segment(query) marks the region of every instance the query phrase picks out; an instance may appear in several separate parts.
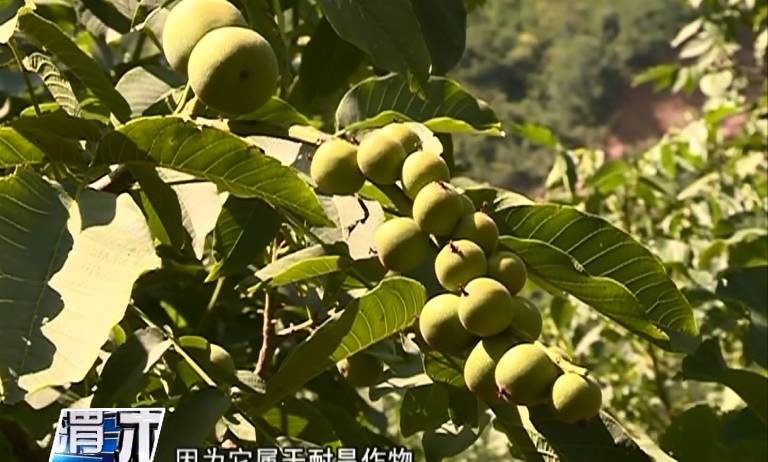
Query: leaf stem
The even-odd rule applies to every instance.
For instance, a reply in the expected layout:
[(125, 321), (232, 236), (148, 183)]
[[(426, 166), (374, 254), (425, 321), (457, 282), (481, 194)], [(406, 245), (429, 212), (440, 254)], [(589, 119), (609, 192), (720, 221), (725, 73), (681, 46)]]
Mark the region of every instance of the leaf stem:
[(225, 277), (220, 277), (217, 281), (204, 313), (199, 322), (197, 330), (202, 331), (204, 327), (209, 325), (215, 312), (215, 308), (217, 304), (219, 298), (225, 281)]
[(190, 89), (190, 85), (188, 81), (185, 85), (183, 92), (181, 96), (173, 113), (175, 115), (180, 113), (183, 109), (189, 94)]
[(25, 66), (24, 66), (21, 53), (16, 44), (14, 39), (10, 37), (8, 44), (18, 65), (23, 77), (25, 84), (30, 95), (31, 101), (37, 116), (41, 116), (41, 112), (33, 86)]

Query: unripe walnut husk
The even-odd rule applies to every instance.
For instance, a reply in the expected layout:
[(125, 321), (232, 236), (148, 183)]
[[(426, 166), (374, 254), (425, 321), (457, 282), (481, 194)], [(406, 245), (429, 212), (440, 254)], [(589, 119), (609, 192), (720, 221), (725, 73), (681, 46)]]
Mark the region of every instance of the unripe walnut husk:
[(463, 372), (465, 384), (473, 392), (490, 405), (502, 402), (496, 386), (494, 374), (497, 362), (504, 354), (518, 342), (514, 337), (502, 334), (481, 339), (471, 351), (466, 360)]
[(495, 221), (489, 216), (482, 212), (476, 212), (464, 215), (459, 222), (454, 232), (454, 238), (459, 239), (468, 239), (478, 244), (486, 254), (490, 255), (496, 248), (498, 243), (499, 231)]
[(162, 34), (162, 43), (165, 56), (172, 68), (186, 76), (188, 61), (194, 47), (204, 35), (217, 28), (232, 26), (247, 26), (246, 20), (237, 8), (231, 3), (225, 0), (183, 0), (172, 9), (167, 17)]
[(423, 231), (438, 236), (450, 236), (463, 213), (464, 207), (461, 196), (451, 184), (444, 182), (432, 182), (423, 187), (416, 196), (413, 205), (413, 218)]
[(532, 302), (522, 297), (512, 296), (513, 317), (513, 321), (510, 327), (510, 332), (522, 340), (528, 342), (533, 342), (540, 336), (543, 326), (543, 320), (539, 310)]
[(359, 168), (364, 175), (374, 183), (382, 185), (392, 185), (400, 178), (402, 166), (407, 154), (400, 142), (380, 129), (365, 136), (358, 147), (357, 160)]
[(421, 140), (418, 134), (407, 125), (403, 123), (392, 123), (381, 128), (382, 132), (394, 139), (402, 146), (407, 154), (413, 153), (421, 148)]
[(426, 256), (430, 245), (427, 235), (423, 233), (413, 220), (409, 218), (399, 217), (388, 220), (380, 225), (374, 233), (374, 243), (379, 260), (385, 268), (402, 273), (407, 272), (417, 267)]
[(449, 291), (457, 292), (471, 280), (486, 274), (487, 264), (485, 256), (481, 248), (473, 242), (468, 240), (459, 240), (450, 242), (442, 248), (435, 259), (435, 275), (442, 286)]
[(534, 405), (547, 401), (551, 388), (561, 371), (544, 351), (536, 345), (528, 343), (524, 343), (515, 346), (508, 351), (499, 359), (495, 372), (495, 378), (496, 384), (504, 398), (508, 402), (520, 405)]
[(365, 179), (357, 164), (357, 147), (344, 140), (335, 138), (324, 142), (314, 153), (310, 169), (310, 175), (317, 185), (319, 190), (327, 194), (333, 194), (348, 195), (358, 191), (363, 186)]
[(599, 384), (589, 376), (584, 376), (574, 373), (566, 373), (556, 380), (552, 388), (552, 405), (558, 419), (567, 423), (574, 423), (589, 419), (599, 414), (602, 402), (602, 393)]
[(465, 330), (458, 319), (458, 309), (459, 297), (453, 294), (440, 294), (427, 301), (419, 316), (419, 329), (422, 336), (428, 345), (438, 351), (449, 354), (456, 354), (466, 349), (478, 340), (477, 338)]
[(513, 321), (514, 312), (512, 305), (512, 297), (502, 284), (490, 278), (482, 277), (471, 280), (462, 290), (459, 305), (459, 313), (460, 321), (467, 331), (481, 337), (486, 337), (498, 334), (508, 329)]
[(279, 75), (277, 59), (270, 45), (265, 38), (253, 30), (241, 27), (222, 27), (207, 33), (195, 46), (189, 58), (189, 83), (196, 96), (208, 106), (222, 113), (230, 115), (242, 115), (256, 110), (269, 100), (276, 88)]
[(527, 278), (527, 271), (524, 263), (518, 256), (511, 252), (507, 251), (497, 251), (488, 258), (488, 275), (501, 282), (509, 291), (513, 295), (517, 294), (524, 286)]
[(401, 177), (404, 191), (410, 199), (414, 199), (419, 191), (426, 185), (434, 181), (444, 181), (446, 182), (450, 180), (450, 172), (447, 164), (440, 155), (431, 152), (421, 151), (416, 151), (407, 157), (403, 165)]

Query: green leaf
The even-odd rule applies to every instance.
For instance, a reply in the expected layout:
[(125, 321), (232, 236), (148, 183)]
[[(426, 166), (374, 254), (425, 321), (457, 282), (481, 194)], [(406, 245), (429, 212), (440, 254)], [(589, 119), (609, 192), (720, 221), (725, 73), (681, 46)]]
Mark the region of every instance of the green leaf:
[(105, 127), (97, 121), (71, 116), (64, 111), (57, 108), (56, 110), (32, 116), (23, 116), (11, 122), (9, 126), (23, 132), (37, 133), (48, 136), (53, 135), (70, 140), (80, 140), (97, 141), (101, 139), (102, 131)]
[(742, 304), (750, 315), (750, 325), (747, 344), (748, 356), (764, 368), (768, 368), (768, 295), (765, 290), (755, 290), (755, 288), (763, 286), (768, 279), (768, 266), (758, 266), (756, 267), (733, 269), (720, 277), (716, 291), (717, 295)]
[[(768, 455), (768, 444), (765, 437), (765, 425), (752, 413), (747, 409), (743, 408), (720, 415), (716, 410), (705, 404), (697, 404), (674, 418), (661, 437), (660, 442), (663, 449), (680, 461), (698, 461), (705, 462), (728, 461), (760, 462), (765, 460)], [(697, 444), (690, 444), (693, 440)]]
[(605, 195), (609, 194), (618, 188), (627, 184), (627, 180), (631, 170), (627, 162), (620, 160), (609, 160), (602, 165), (592, 176), (587, 179), (586, 186), (593, 188)]
[(203, 446), (208, 436), (213, 433), (215, 425), (230, 407), (230, 400), (223, 391), (215, 388), (204, 388), (188, 392), (181, 400), (173, 413), (165, 416), (154, 459), (158, 461), (171, 461), (176, 459), (176, 448), (195, 448)]
[(82, 150), (76, 141), (63, 138), (41, 129), (30, 129), (23, 126), (17, 128), (13, 126), (0, 127), (0, 168), (6, 168), (50, 162), (61, 162), (73, 165), (86, 165)]
[(38, 15), (32, 10), (26, 7), (19, 11), (18, 27), (27, 37), (38, 45), (45, 48), (68, 67), (73, 74), (103, 102), (107, 105), (115, 116), (123, 123), (130, 118), (130, 107), (121, 94), (117, 91), (108, 77), (94, 60), (80, 49), (72, 40), (63, 33), (56, 24)]
[(555, 205), (523, 205), (509, 208), (496, 213), (504, 235), (500, 242), (519, 255), (525, 262), (531, 276), (572, 295), (634, 332), (652, 340), (665, 348), (690, 349), (698, 332), (692, 310), (688, 302), (666, 273), (658, 259), (632, 237), (601, 218), (581, 212), (573, 208)]
[(370, 78), (361, 82), (348, 91), (339, 104), (336, 113), (336, 128), (351, 131), (384, 125), (396, 119), (420, 121), (434, 132), (447, 133), (479, 133), (499, 136), (503, 136), (501, 124), (494, 112), (485, 102), (474, 97), (461, 87), (456, 81), (441, 77), (431, 77), (425, 89), (426, 99), (422, 99), (415, 93), (409, 90), (407, 81), (402, 76), (393, 74), (387, 76)]
[(580, 461), (599, 462), (603, 461), (608, 462), (620, 461), (625, 462), (652, 462), (652, 458), (642, 450), (627, 431), (607, 413), (601, 412), (599, 417), (593, 418), (581, 425), (574, 425), (561, 422), (554, 417), (548, 407), (544, 405), (530, 409), (528, 418), (531, 425), (527, 427), (529, 434), (533, 430), (543, 437), (551, 448), (561, 461), (576, 462)]
[(549, 128), (531, 123), (525, 123), (521, 125), (512, 125), (513, 132), (519, 136), (529, 141), (552, 149), (556, 149), (560, 147), (560, 143), (557, 137)]
[(763, 423), (768, 423), (768, 378), (757, 373), (741, 369), (737, 369), (728, 367), (722, 355), (718, 339), (708, 339), (701, 344), (694, 354), (685, 357), (682, 364), (682, 374), (684, 379), (719, 383), (730, 388), (744, 400), (752, 411), (758, 416)]
[[(287, 128), (293, 125), (310, 125), (311, 121), (295, 108), (285, 101), (277, 97), (273, 96), (263, 105), (255, 111), (237, 117), (234, 121), (255, 122), (282, 128)], [(230, 124), (237, 123), (230, 120)]]
[[(660, 441), (662, 448), (679, 460), (702, 461), (717, 461), (717, 447), (720, 430), (719, 417), (715, 411), (706, 404), (701, 404), (687, 410), (675, 418), (666, 429)], [(695, 440), (697, 444), (690, 444)]]
[(384, 69), (402, 74), (412, 74), (418, 82), (426, 82), (430, 69), (430, 55), (410, 0), (391, 0), (384, 2), (377, 0), (318, 0), (319, 5), (327, 19), (341, 38), (353, 44), (367, 53), (375, 65)]
[(135, 401), (136, 396), (143, 386), (145, 375), (163, 355), (171, 345), (171, 341), (167, 339), (163, 331), (158, 328), (149, 327), (137, 331), (115, 350), (104, 365), (96, 391), (91, 402), (91, 407), (115, 407), (128, 406)]
[(436, 428), (448, 420), (449, 392), (445, 385), (438, 383), (412, 387), (407, 389), (400, 406), (400, 432), (406, 438), (420, 431), (431, 430)]
[(173, 92), (176, 87), (184, 84), (183, 77), (166, 67), (157, 65), (143, 65), (131, 69), (123, 75), (117, 83), (116, 88), (127, 101), (131, 109), (132, 116), (139, 116), (160, 100)]
[(547, 443), (546, 439), (533, 428), (526, 416), (525, 424), (516, 406), (501, 405), (493, 407), (494, 418), (492, 426), (506, 435), (508, 440), (523, 459), (528, 462), (560, 462), (560, 459), (551, 446)]
[(310, 258), (308, 258), (294, 264), (274, 276), (270, 281), (270, 285), (275, 286), (279, 286), (306, 280), (334, 273), (342, 270), (344, 263), (344, 258), (337, 255), (329, 255)]
[(449, 457), (457, 456), (472, 445), (479, 438), (482, 429), (475, 430), (468, 426), (464, 426), (458, 431), (449, 431), (445, 428), (438, 431), (426, 431), (422, 436), (421, 443), (424, 450), (426, 462), (439, 462)]
[(403, 277), (393, 277), (384, 280), (376, 287), (359, 298), (354, 300), (341, 312), (335, 313), (305, 340), (294, 348), (290, 355), (285, 359), (280, 368), (268, 381), (266, 395), (256, 403), (255, 412), (272, 407), (297, 390), (305, 383), (339, 361), (359, 352), (410, 325), (414, 320), (426, 300), (424, 287), (416, 281)]
[(423, 355), (423, 359), (424, 371), (433, 381), (448, 384), (453, 386), (464, 387), (465, 383), (463, 378), (464, 360), (458, 357), (451, 356), (432, 350), (427, 350)]
[(161, 179), (153, 167), (141, 164), (136, 164), (129, 166), (130, 173), (137, 181), (141, 189), (136, 192), (137, 198), (146, 216), (149, 227), (152, 233), (161, 243), (180, 250), (188, 244), (189, 237), (183, 223), (181, 209), (178, 198), (174, 190)]
[(467, 21), (463, 0), (413, 0), (413, 6), (420, 24), (431, 57), (432, 67), (432, 74), (443, 75), (453, 68), (460, 60), (465, 50)]
[(322, 245), (314, 245), (284, 256), (275, 261), (270, 263), (262, 268), (255, 274), (257, 278), (263, 281), (268, 281), (292, 267), (307, 259), (324, 256), (330, 250)]
[(48, 55), (36, 52), (25, 57), (23, 63), (26, 69), (30, 71), (38, 74), (58, 105), (69, 114), (76, 117), (79, 116), (81, 111), (80, 104), (72, 88), (70, 83), (63, 75), (58, 67)]
[(23, 390), (30, 393), (43, 388), (82, 380), (95, 361), (112, 328), (123, 316), (134, 282), (141, 273), (160, 266), (144, 218), (128, 195), (117, 196), (85, 189), (70, 194), (28, 170), (0, 179), (0, 294), (0, 362), (5, 366), (0, 372), (6, 399), (13, 402), (23, 397)]
[(216, 253), (216, 261), (211, 269), (207, 280), (212, 280), (235, 273), (242, 270), (264, 251), (268, 244), (273, 240), (279, 229), (281, 219), (274, 209), (260, 199), (243, 199), (232, 196), (227, 199), (217, 220), (214, 232), (214, 241), (213, 246)]
[(103, 138), (97, 154), (97, 162), (108, 163), (147, 163), (187, 173), (196, 177), (211, 181), (238, 197), (258, 197), (277, 207), (285, 208), (304, 218), (311, 224), (323, 226), (329, 223), (315, 193), (298, 175), (293, 169), (283, 166), (276, 160), (263, 154), (260, 150), (234, 135), (211, 127), (201, 127), (176, 117), (146, 117), (133, 120)]
[(346, 88), (349, 81), (362, 62), (364, 55), (358, 48), (340, 38), (324, 17), (316, 27), (309, 42), (303, 50), (298, 76), (298, 80), (291, 94), (291, 100), (297, 103), (301, 107), (316, 109), (331, 101), (338, 92)]

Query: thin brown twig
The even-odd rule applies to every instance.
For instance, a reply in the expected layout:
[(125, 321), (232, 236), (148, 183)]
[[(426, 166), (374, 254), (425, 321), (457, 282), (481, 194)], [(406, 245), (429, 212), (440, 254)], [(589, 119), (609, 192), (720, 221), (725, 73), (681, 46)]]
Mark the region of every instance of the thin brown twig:
[[(270, 290), (268, 287), (265, 291), (263, 313), (262, 338), (262, 342), (258, 358), (255, 369), (255, 373), (264, 379), (268, 373), (272, 355), (275, 347), (274, 336), (274, 301)], [(278, 259), (280, 245), (281, 241), (278, 235), (273, 242), (271, 256), (272, 263)]]

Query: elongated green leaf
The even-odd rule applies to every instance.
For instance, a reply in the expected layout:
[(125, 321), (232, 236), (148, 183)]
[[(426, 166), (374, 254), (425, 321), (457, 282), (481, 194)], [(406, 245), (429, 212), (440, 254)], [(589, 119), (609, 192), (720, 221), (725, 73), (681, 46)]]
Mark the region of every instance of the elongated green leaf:
[(455, 81), (441, 77), (431, 77), (425, 89), (426, 99), (422, 99), (415, 93), (409, 90), (407, 82), (401, 75), (393, 75), (370, 78), (356, 85), (343, 97), (336, 111), (336, 129), (355, 130), (383, 125), (397, 119), (407, 119), (421, 122), (435, 132), (450, 133), (479, 133), (504, 136), (500, 122), (490, 107), (484, 102), (472, 96)]
[(209, 435), (213, 433), (215, 425), (230, 407), (230, 400), (223, 391), (215, 388), (205, 388), (188, 392), (180, 401), (175, 411), (165, 417), (158, 442), (154, 460), (161, 461), (172, 461), (176, 459), (176, 449), (181, 448), (192, 448), (201, 447)]
[(41, 129), (32, 129), (22, 126), (18, 127), (10, 126), (0, 127), (0, 168), (5, 168), (51, 162), (62, 162), (75, 165), (85, 165), (85, 160), (81, 147), (76, 141), (63, 138)]
[(768, 266), (756, 266), (754, 267), (736, 269), (723, 275), (719, 281), (716, 292), (719, 296), (742, 304), (750, 316), (750, 325), (747, 346), (749, 357), (755, 361), (764, 368), (768, 368), (768, 295), (765, 290), (755, 290), (756, 287), (761, 287), (768, 278)]
[(278, 286), (315, 278), (321, 276), (334, 273), (341, 270), (344, 263), (343, 257), (336, 255), (323, 256), (305, 259), (287, 268), (283, 271), (274, 276), (275, 277), (269, 283), (274, 286)]
[(524, 424), (523, 420), (516, 406), (499, 405), (494, 407), (493, 410), (495, 416), (493, 424), (496, 429), (504, 433), (516, 452), (527, 462), (560, 462), (560, 459), (551, 446), (547, 443), (546, 439), (533, 429), (526, 417), (527, 429)]
[(322, 19), (316, 28), (309, 42), (302, 52), (302, 56), (297, 83), (291, 94), (291, 101), (297, 102), (298, 107), (315, 109), (321, 106), (347, 87), (349, 79), (361, 64), (364, 56), (358, 48), (341, 39), (326, 20)]
[[(631, 436), (619, 423), (606, 413), (601, 412), (599, 416), (591, 419), (581, 425), (565, 424), (555, 418), (547, 406), (543, 405), (530, 409), (528, 416), (522, 415), (523, 425), (535, 441), (542, 436), (547, 444), (554, 452), (560, 461), (575, 462), (611, 462), (615, 461), (638, 462), (651, 462), (653, 459), (641, 449)], [(541, 447), (541, 442), (536, 444)]]
[(431, 56), (432, 68), (432, 74), (443, 75), (454, 67), (460, 60), (464, 52), (466, 41), (466, 13), (463, 0), (413, 0), (413, 5)]
[(94, 60), (86, 54), (68, 37), (62, 32), (56, 24), (38, 15), (31, 9), (25, 7), (19, 12), (18, 21), (18, 27), (27, 37), (38, 45), (45, 48), (68, 67), (76, 77), (98, 97), (105, 104), (120, 121), (125, 122), (130, 118), (130, 107), (121, 94), (117, 91), (108, 77)]
[(49, 56), (36, 52), (29, 55), (24, 58), (24, 66), (29, 70), (38, 74), (59, 106), (69, 114), (76, 117), (80, 115), (80, 104), (72, 88), (70, 83), (63, 75), (58, 67)]
[(377, 0), (319, 0), (318, 2), (325, 16), (341, 38), (355, 45), (367, 53), (378, 67), (403, 74), (412, 74), (420, 82), (425, 82), (430, 70), (430, 55), (411, 2), (407, 0), (391, 0), (384, 2)]
[(258, 199), (242, 199), (232, 196), (227, 199), (218, 218), (214, 231), (214, 248), (217, 255), (217, 259), (208, 276), (208, 281), (242, 270), (258, 256), (274, 238), (279, 228), (281, 220), (278, 214), (266, 203)]
[(289, 268), (305, 259), (326, 255), (327, 249), (320, 245), (314, 245), (284, 256), (273, 262), (265, 266), (256, 273), (256, 277), (263, 281), (266, 281), (285, 271)]
[(23, 116), (11, 122), (9, 126), (23, 132), (38, 132), (49, 136), (53, 135), (71, 140), (83, 140), (96, 141), (100, 140), (104, 126), (95, 120), (90, 120), (72, 116), (61, 110), (59, 109), (49, 112), (45, 112), (40, 115), (30, 116)]
[(423, 354), (423, 362), (425, 373), (434, 381), (461, 387), (465, 386), (463, 375), (464, 363), (464, 359), (457, 357), (446, 355), (430, 349)]
[(571, 294), (634, 332), (653, 340), (666, 348), (690, 349), (698, 330), (689, 303), (666, 273), (661, 263), (644, 247), (629, 235), (604, 220), (569, 207), (554, 205), (524, 205), (508, 208), (497, 213), (503, 232), (508, 234), (501, 239), (502, 244), (517, 253), (525, 262), (531, 275), (563, 291)]
[(174, 190), (161, 179), (153, 167), (141, 164), (136, 164), (129, 167), (131, 173), (141, 188), (136, 194), (146, 216), (149, 227), (153, 235), (162, 243), (180, 250), (187, 244), (189, 238), (182, 220), (182, 214), (178, 198)]
[(439, 383), (430, 384), (409, 388), (406, 392), (401, 403), (400, 412), (400, 430), (403, 437), (408, 437), (419, 431), (431, 430), (439, 426), (448, 420), (449, 395), (447, 386)]
[(456, 456), (460, 460), (460, 454), (475, 443), (482, 432), (485, 425), (481, 425), (477, 430), (469, 426), (464, 426), (459, 430), (455, 431), (444, 428), (424, 432), (421, 439), (421, 443), (424, 449), (424, 454), (425, 462), (441, 462), (447, 458)]
[(768, 423), (768, 378), (751, 371), (728, 367), (722, 355), (718, 339), (708, 339), (702, 343), (694, 354), (688, 356), (683, 360), (682, 369), (683, 377), (690, 380), (719, 383), (730, 388), (742, 398), (763, 423)]
[(170, 94), (174, 88), (184, 84), (183, 77), (166, 67), (155, 65), (145, 65), (133, 68), (124, 74), (116, 84), (116, 88), (130, 105), (132, 116), (139, 116), (165, 96)]
[(171, 341), (167, 339), (163, 331), (157, 328), (150, 327), (135, 332), (128, 340), (114, 351), (107, 361), (101, 374), (99, 384), (91, 402), (91, 407), (104, 407), (127, 406), (134, 402), (136, 395), (142, 387), (144, 376), (154, 364), (158, 361), (171, 345)]
[(159, 265), (143, 216), (129, 197), (83, 190), (71, 195), (28, 170), (0, 179), (0, 295), (0, 363), (4, 366), (0, 372), (7, 401), (17, 401), (26, 392), (82, 380), (96, 359), (113, 326), (122, 318), (134, 283), (140, 274)]
[(401, 330), (411, 324), (427, 299), (422, 285), (416, 281), (402, 277), (392, 277), (384, 280), (375, 288), (352, 302), (341, 312), (333, 315), (311, 335), (293, 350), (275, 374), (267, 383), (267, 394), (255, 404), (254, 412), (259, 412), (273, 406), (298, 389), (309, 380), (340, 361)]
[(317, 197), (310, 187), (290, 168), (282, 166), (278, 161), (265, 155), (256, 147), (229, 133), (210, 127), (201, 127), (176, 117), (146, 117), (135, 119), (104, 137), (97, 153), (97, 161), (105, 163), (148, 163), (179, 171), (214, 182), (222, 188), (239, 197), (258, 197), (275, 206), (287, 209), (306, 219), (309, 223), (320, 226), (329, 224)]

